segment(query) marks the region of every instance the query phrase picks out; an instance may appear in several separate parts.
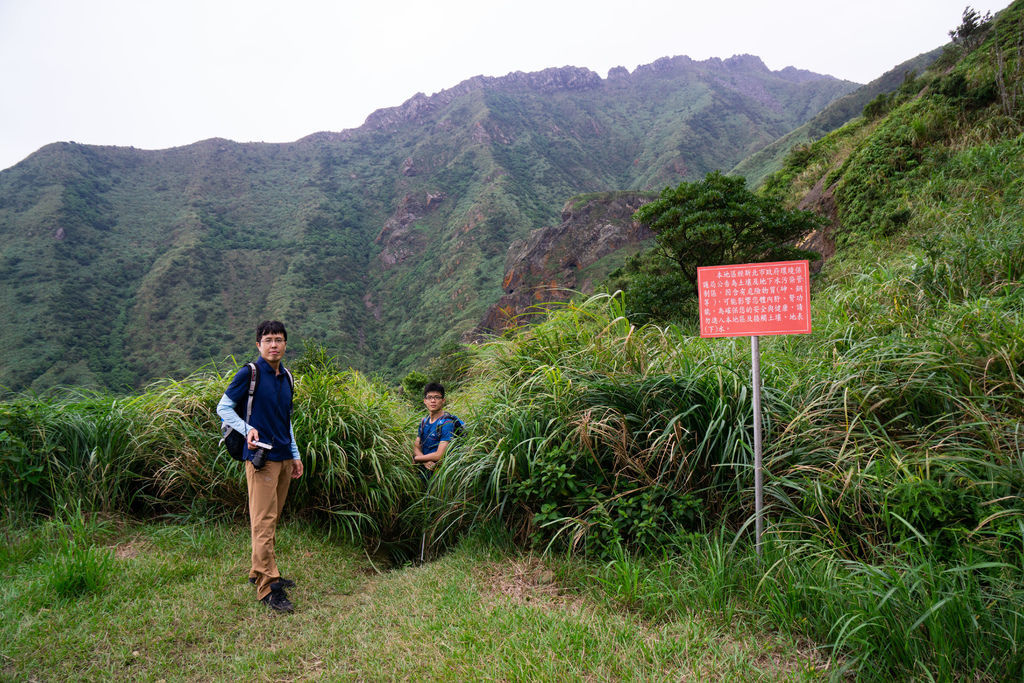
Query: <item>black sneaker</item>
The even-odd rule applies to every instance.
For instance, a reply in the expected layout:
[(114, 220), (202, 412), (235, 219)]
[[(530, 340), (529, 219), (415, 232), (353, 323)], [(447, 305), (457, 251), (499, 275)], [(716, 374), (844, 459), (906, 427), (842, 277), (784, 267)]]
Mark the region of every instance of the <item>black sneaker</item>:
[(289, 600), (283, 588), (279, 584), (279, 582), (271, 583), (271, 592), (260, 601), (266, 605), (271, 609), (280, 612), (293, 612), (293, 605)]
[[(291, 588), (296, 585), (294, 581), (290, 579), (279, 577), (276, 583), (280, 583), (282, 588)], [(256, 581), (256, 577), (250, 577), (248, 580), (250, 584), (255, 585)]]

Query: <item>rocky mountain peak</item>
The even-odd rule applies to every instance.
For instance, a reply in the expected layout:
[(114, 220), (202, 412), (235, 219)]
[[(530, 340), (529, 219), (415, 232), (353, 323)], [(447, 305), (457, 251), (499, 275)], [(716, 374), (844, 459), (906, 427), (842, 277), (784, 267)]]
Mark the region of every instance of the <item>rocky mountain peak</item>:
[(722, 64), (726, 67), (734, 69), (744, 69), (756, 71), (769, 72), (768, 68), (760, 58), (754, 55), (748, 54), (735, 55), (723, 61)]
[(403, 123), (421, 123), (427, 121), (430, 114), (466, 94), (487, 90), (532, 91), (538, 93), (551, 93), (561, 91), (576, 91), (599, 87), (604, 83), (597, 73), (585, 68), (566, 66), (557, 68), (550, 68), (535, 72), (515, 71), (500, 77), (475, 76), (460, 83), (452, 88), (446, 89), (428, 97), (422, 93), (418, 93), (398, 107), (379, 109), (369, 115), (362, 127), (367, 129), (390, 130)]

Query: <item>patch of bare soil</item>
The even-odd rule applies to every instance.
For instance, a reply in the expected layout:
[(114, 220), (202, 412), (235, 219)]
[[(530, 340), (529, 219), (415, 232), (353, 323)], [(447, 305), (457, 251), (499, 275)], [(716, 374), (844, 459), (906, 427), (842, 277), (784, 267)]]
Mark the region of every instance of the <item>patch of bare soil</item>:
[[(771, 672), (772, 679), (785, 679), (800, 678), (803, 674), (825, 678), (837, 664), (831, 661), (825, 651), (806, 638), (797, 638), (792, 642), (776, 632), (768, 631), (757, 635), (763, 651), (754, 658), (753, 663), (760, 671)], [(724, 652), (739, 652), (749, 650), (749, 646), (736, 640), (735, 635), (719, 634), (718, 641)]]
[(150, 548), (150, 544), (146, 541), (136, 538), (117, 544), (114, 548), (114, 557), (119, 560), (136, 558), (141, 554), (145, 552)]
[(836, 250), (834, 239), (835, 232), (839, 225), (837, 206), (834, 198), (835, 184), (827, 188), (824, 187), (825, 176), (823, 176), (801, 201), (798, 206), (799, 209), (812, 211), (826, 217), (828, 222), (825, 226), (814, 231), (797, 242), (796, 246), (801, 249), (816, 251), (821, 254), (822, 260), (812, 263), (812, 269), (815, 273), (820, 269), (824, 261), (832, 257)]
[(554, 606), (567, 606), (579, 603), (579, 598), (563, 591), (556, 582), (554, 572), (545, 566), (541, 559), (534, 557), (527, 557), (522, 559), (498, 564), (485, 565), (481, 571), (483, 575), (480, 582), (483, 589), (497, 596), (502, 596), (518, 604), (546, 604)]

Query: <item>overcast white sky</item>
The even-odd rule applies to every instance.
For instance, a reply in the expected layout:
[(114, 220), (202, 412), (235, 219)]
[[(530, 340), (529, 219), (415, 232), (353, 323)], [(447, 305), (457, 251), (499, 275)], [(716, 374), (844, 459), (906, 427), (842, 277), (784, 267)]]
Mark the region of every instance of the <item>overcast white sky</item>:
[[(682, 0), (439, 0), (277, 0), (0, 0), (0, 170), (11, 166), (47, 143), (61, 141), (160, 149), (218, 136), (238, 141), (288, 142), (320, 130), (338, 131), (359, 126), (374, 109), (399, 105), (418, 91), (430, 95), (478, 74), (489, 76), (570, 65), (591, 68), (604, 78), (614, 65), (631, 70), (665, 56), (686, 55), (699, 60), (745, 53), (757, 55), (774, 71), (790, 65), (865, 84), (898, 63), (947, 42), (969, 0), (717, 0), (711, 3)], [(1004, 8), (1009, 0), (969, 3), (982, 13)]]

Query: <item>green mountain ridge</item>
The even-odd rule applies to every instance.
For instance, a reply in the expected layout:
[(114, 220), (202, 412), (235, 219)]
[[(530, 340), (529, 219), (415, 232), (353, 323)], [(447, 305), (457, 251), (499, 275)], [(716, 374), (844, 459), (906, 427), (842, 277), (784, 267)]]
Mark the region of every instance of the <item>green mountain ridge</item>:
[(940, 47), (899, 64), (878, 78), (848, 94), (834, 100), (807, 122), (747, 157), (732, 169), (730, 173), (744, 176), (750, 185), (759, 185), (767, 175), (780, 169), (789, 150), (796, 145), (809, 142), (839, 127), (860, 115), (867, 104), (880, 94), (895, 92), (909, 78), (921, 73), (933, 64), (942, 54), (944, 48)]
[(294, 345), (315, 340), (352, 367), (400, 374), (443, 345), (468, 336), (502, 294), (503, 265), (508, 245), (539, 227), (554, 224), (566, 199), (583, 192), (651, 190), (728, 167), (806, 121), (855, 84), (790, 68), (773, 73), (755, 56), (697, 62), (684, 57), (665, 58), (632, 71), (613, 69), (605, 80), (589, 70), (570, 67), (491, 78), (479, 76), (432, 96), (417, 95), (400, 106), (374, 112), (358, 130), (316, 133), (290, 144), (238, 143), (216, 138), (160, 152), (54, 142), (0, 175), (0, 306), (8, 319), (0, 340), (12, 353), (0, 372), (0, 385), (16, 391), (66, 384), (117, 389), (140, 386), (153, 377), (182, 377), (205, 363), (252, 352), (252, 328), (258, 319), (279, 318), (289, 323)]

